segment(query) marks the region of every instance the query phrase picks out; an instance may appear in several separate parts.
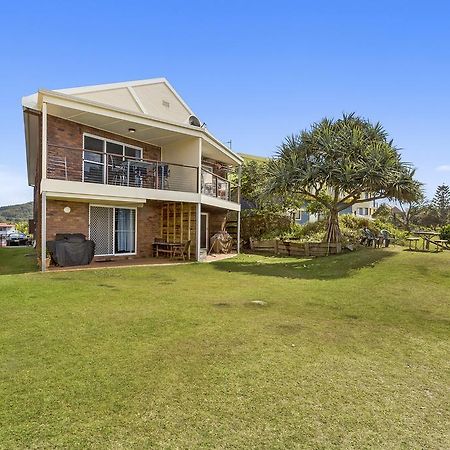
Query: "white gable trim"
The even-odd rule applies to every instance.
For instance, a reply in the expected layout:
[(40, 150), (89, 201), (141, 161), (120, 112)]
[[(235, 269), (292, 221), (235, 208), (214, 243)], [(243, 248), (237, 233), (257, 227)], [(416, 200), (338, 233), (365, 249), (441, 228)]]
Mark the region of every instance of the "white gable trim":
[(132, 96), (138, 106), (144, 114), (148, 114), (147, 110), (146, 109), (142, 103), (140, 99), (133, 88), (134, 87), (127, 87), (127, 88), (129, 92)]
[(120, 82), (104, 84), (78, 87), (71, 88), (57, 89), (53, 91), (73, 95), (85, 93), (96, 92), (127, 87), (137, 86), (149, 84), (155, 84), (167, 82), (165, 78), (155, 78), (153, 79), (140, 80), (132, 81)]

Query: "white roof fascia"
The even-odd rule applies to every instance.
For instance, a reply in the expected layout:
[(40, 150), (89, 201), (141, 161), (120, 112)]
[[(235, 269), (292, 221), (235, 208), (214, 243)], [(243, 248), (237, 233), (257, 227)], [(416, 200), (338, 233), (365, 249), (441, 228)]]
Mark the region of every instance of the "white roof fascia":
[(85, 86), (69, 88), (59, 89), (55, 89), (54, 91), (72, 95), (84, 93), (95, 92), (114, 89), (145, 85), (148, 84), (154, 84), (163, 83), (167, 82), (165, 78), (155, 78), (151, 79), (131, 81), (104, 84)]
[(224, 153), (232, 159), (239, 163), (241, 163), (245, 160), (241, 157), (230, 149), (224, 144), (212, 135), (208, 130), (204, 129), (202, 129), (202, 130), (205, 135), (205, 140), (207, 140), (210, 144), (214, 146)]
[(22, 107), (27, 108), (35, 110), (40, 110), (40, 108), (38, 104), (38, 93), (34, 93), (34, 94), (27, 96), (22, 97)]

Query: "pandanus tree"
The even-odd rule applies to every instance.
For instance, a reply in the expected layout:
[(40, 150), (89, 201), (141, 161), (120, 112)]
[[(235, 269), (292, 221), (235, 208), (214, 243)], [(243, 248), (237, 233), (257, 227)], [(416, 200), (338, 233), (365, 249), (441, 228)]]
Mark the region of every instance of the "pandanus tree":
[(368, 121), (353, 114), (344, 114), (341, 118), (334, 120), (326, 118), (312, 125), (310, 129), (286, 138), (273, 158), (269, 161), (267, 169), (268, 173), (267, 194), (278, 196), (295, 193), (302, 196), (306, 201), (319, 203), (328, 211), (328, 220), (326, 241), (330, 243), (339, 243), (341, 238), (338, 218), (339, 212), (358, 202), (367, 202), (385, 198), (391, 200), (412, 201), (420, 196), (421, 184), (413, 178), (415, 171), (409, 163), (402, 161), (399, 152), (380, 123), (373, 124)]

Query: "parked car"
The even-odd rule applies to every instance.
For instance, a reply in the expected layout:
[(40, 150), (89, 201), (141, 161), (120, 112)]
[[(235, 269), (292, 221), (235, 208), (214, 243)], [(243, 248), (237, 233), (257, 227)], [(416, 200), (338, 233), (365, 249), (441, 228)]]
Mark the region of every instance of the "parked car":
[(10, 233), (6, 238), (6, 242), (7, 246), (22, 245), (29, 245), (30, 241), (29, 237), (24, 234), (19, 232), (14, 232), (16, 233)]

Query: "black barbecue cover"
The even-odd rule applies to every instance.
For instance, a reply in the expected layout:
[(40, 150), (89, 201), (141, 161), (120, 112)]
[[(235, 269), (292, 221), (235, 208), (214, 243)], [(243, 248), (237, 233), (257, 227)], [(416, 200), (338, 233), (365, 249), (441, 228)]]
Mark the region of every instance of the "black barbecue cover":
[(76, 233), (77, 234), (56, 234), (56, 239), (51, 241), (47, 241), (47, 247), (52, 259), (57, 265), (62, 267), (67, 266), (87, 265), (91, 262), (94, 256), (95, 244), (92, 240), (86, 240), (85, 235)]

